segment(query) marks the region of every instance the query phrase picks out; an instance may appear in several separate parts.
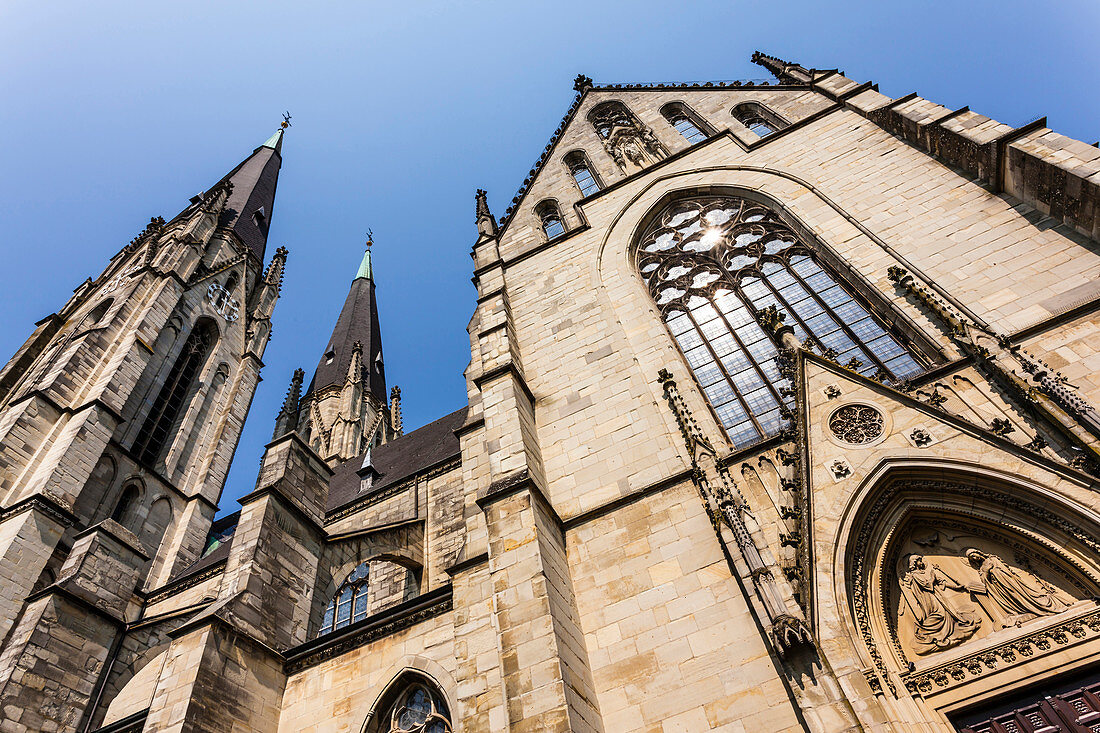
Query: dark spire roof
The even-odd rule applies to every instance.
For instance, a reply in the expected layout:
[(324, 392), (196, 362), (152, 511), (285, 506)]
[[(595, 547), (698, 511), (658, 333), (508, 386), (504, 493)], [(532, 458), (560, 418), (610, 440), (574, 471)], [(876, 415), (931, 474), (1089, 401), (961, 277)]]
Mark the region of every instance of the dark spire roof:
[(350, 290), (324, 353), (321, 358), (308, 390), (309, 394), (332, 385), (344, 385), (356, 342), (361, 342), (363, 350), (363, 368), (367, 373), (368, 388), (381, 404), (385, 404), (387, 396), (382, 356), (382, 346), (370, 252), (368, 247)]
[(220, 181), (229, 181), (234, 185), (219, 224), (234, 231), (243, 243), (262, 261), (265, 255), (267, 237), (272, 216), (277, 182), (281, 163), (281, 149), (284, 130), (280, 129)]

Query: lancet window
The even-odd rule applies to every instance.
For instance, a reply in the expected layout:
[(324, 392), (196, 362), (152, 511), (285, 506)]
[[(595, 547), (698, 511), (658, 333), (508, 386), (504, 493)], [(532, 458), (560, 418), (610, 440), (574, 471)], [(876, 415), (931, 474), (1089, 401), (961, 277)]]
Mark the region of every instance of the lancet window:
[(536, 208), (536, 215), (539, 217), (544, 233), (548, 239), (552, 239), (565, 233), (564, 223), (560, 212), (555, 202), (548, 200), (540, 203)]
[(319, 633), (325, 634), (366, 618), (368, 614), (369, 561), (361, 564), (354, 569), (337, 590), (327, 607)]
[(564, 162), (584, 197), (601, 190), (601, 185), (586, 156), (583, 152), (578, 150), (565, 155)]
[(683, 104), (678, 102), (666, 105), (662, 108), (661, 112), (673, 127), (691, 144), (703, 141), (709, 134), (703, 130), (704, 126), (697, 116)]
[(787, 126), (786, 122), (776, 114), (759, 103), (753, 102), (747, 102), (739, 105), (733, 109), (733, 115), (740, 123), (759, 136), (764, 137)]
[(192, 388), (207, 359), (215, 339), (215, 331), (207, 320), (195, 326), (168, 374), (139, 433), (133, 449), (143, 463), (152, 464), (157, 460), (176, 426), (182, 410), (192, 394)]
[(793, 406), (789, 382), (778, 372), (776, 344), (757, 323), (757, 316), (767, 307), (776, 306), (801, 342), (810, 340), (813, 348), (867, 375), (895, 382), (922, 369), (917, 361), (819, 261), (818, 256), (771, 209), (749, 200), (728, 196), (703, 196), (675, 201), (666, 207), (647, 228), (638, 247), (638, 267), (670, 330), (732, 442), (737, 446), (748, 445), (782, 428), (781, 405)]

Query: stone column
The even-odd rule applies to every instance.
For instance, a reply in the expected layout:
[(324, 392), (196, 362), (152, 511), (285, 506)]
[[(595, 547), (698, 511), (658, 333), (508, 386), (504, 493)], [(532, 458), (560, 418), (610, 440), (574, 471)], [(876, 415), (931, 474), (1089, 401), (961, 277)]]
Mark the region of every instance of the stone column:
[(57, 582), (29, 598), (23, 613), (10, 636), (0, 660), (0, 706), (2, 713), (1, 731), (76, 731), (117, 636), (122, 632), (141, 577), (141, 570), (148, 557), (135, 535), (109, 519), (78, 534), (69, 557), (61, 569)]
[(244, 727), (254, 731), (276, 731), (285, 680), (282, 652), (308, 640), (312, 595), (324, 542), (323, 521), (331, 469), (293, 431), (267, 445), (255, 491), (241, 499), (241, 515), (233, 540), (218, 600), (185, 626), (177, 630), (155, 690), (145, 730), (163, 733), (178, 731), (219, 733)]

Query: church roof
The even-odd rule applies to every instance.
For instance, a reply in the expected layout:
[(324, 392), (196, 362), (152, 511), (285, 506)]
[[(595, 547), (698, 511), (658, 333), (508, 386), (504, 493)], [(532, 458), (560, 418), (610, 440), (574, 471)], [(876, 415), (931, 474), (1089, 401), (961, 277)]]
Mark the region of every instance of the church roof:
[[(460, 455), (460, 443), (453, 432), (464, 424), (468, 408), (464, 407), (401, 437), (371, 449), (371, 464), (378, 474), (370, 488), (371, 493), (387, 488), (442, 462)], [(336, 466), (330, 484), (327, 509), (331, 512), (362, 497), (359, 472), (366, 452), (357, 457)]]
[(384, 404), (387, 399), (380, 328), (370, 254), (368, 249), (354, 279), (325, 351), (322, 355), (306, 394), (334, 385), (343, 385), (350, 367), (355, 343), (360, 343), (363, 348), (363, 367), (369, 375), (368, 386), (379, 402)]
[[(460, 455), (460, 444), (454, 431), (463, 425), (466, 418), (467, 408), (463, 407), (399, 438), (372, 449), (371, 463), (377, 472), (377, 477), (370, 489), (372, 493), (394, 485), (428, 469)], [(240, 515), (239, 511), (216, 520), (212, 525), (208, 536), (212, 539), (205, 553), (200, 559), (172, 578), (170, 584), (195, 575), (227, 559)], [(358, 473), (366, 453), (366, 452), (337, 466), (330, 481), (327, 509), (330, 513), (361, 498), (361, 479)]]

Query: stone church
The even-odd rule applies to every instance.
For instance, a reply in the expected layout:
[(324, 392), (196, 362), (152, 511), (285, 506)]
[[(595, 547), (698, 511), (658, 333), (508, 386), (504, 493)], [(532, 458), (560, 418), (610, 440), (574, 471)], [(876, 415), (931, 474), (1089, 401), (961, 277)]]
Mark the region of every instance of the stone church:
[(397, 389), (387, 379), (369, 249), (313, 372), (296, 371), (274, 425), (256, 482), (235, 513), (216, 520), (223, 485), (262, 367), (288, 252), (267, 247), (284, 140), (282, 129), (168, 222), (158, 217), (35, 329), (0, 373), (0, 731), (441, 733), (513, 731), (1042, 733), (1100, 731), (1100, 315), (1100, 151), (1034, 122), (1017, 128), (910, 94), (893, 99), (837, 70), (812, 69), (756, 53), (775, 83), (599, 85), (580, 75), (573, 103), (499, 221), (477, 192), (466, 407), (406, 433)]

